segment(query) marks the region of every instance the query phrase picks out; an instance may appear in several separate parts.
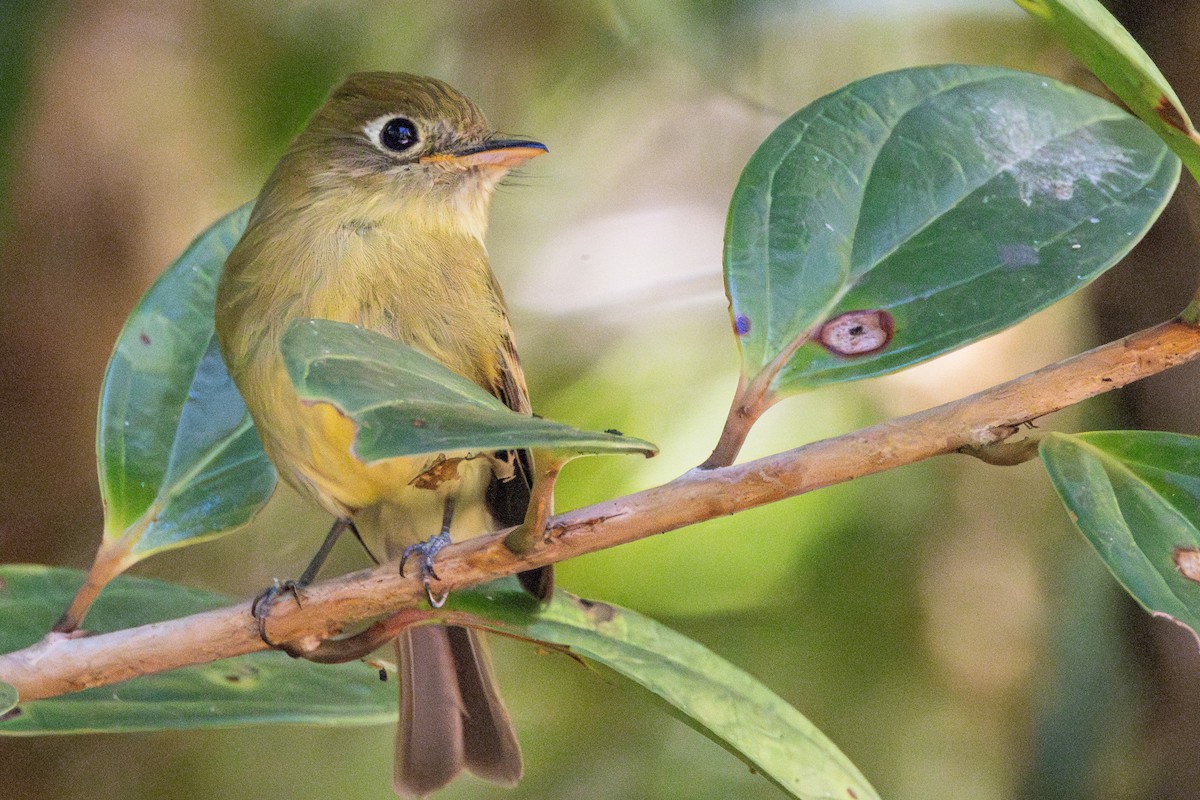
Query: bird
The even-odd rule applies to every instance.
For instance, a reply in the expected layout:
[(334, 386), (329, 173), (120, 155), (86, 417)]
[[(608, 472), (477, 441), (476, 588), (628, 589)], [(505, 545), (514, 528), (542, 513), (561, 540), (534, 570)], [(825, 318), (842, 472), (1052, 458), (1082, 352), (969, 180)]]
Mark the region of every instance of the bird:
[[(548, 151), (542, 142), (499, 135), (476, 104), (441, 80), (403, 73), (365, 72), (347, 76), (289, 145), (257, 197), (244, 234), (229, 254), (217, 287), (215, 325), (223, 358), (243, 397), (263, 446), (284, 481), (335, 517), (328, 541), (351, 528), (378, 561), (418, 555), (425, 573), (440, 546), (521, 522), (530, 498), (530, 455), (525, 451), (505, 451), (448, 461), (443, 453), (365, 463), (353, 454), (354, 424), (329, 404), (303, 404), (290, 381), (280, 352), (283, 335), (294, 320), (316, 318), (351, 323), (404, 343), (484, 388), (520, 414), (532, 411), (502, 292), (490, 265), (484, 242), (493, 190), (510, 170)], [(514, 786), (522, 775), (522, 759), (515, 730), (497, 688), (488, 652), (479, 633), (464, 627), (436, 625), (410, 628), (396, 640), (401, 700), (392, 786), (400, 797), (424, 797), (449, 783), (464, 769), (499, 785)], [(552, 574), (549, 567), (521, 574), (521, 583), (542, 600), (551, 592)], [(320, 554), (301, 579), (301, 585), (319, 569)]]

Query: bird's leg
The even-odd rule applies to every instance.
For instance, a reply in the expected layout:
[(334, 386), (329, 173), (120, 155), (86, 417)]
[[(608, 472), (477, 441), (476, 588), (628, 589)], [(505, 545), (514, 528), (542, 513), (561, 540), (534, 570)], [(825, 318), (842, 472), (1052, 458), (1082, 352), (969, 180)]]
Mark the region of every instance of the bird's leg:
[(442, 608), (448, 596), (448, 591), (439, 598), (433, 596), (430, 586), (430, 578), (440, 580), (434, 569), (434, 559), (438, 552), (451, 543), (450, 529), (454, 511), (454, 497), (448, 497), (445, 501), (442, 526), (441, 531), (429, 539), (406, 547), (402, 553), (399, 569), (402, 576), (407, 562), (413, 555), (420, 555), (420, 573), (429, 602), (433, 608)]
[(273, 648), (279, 646), (268, 638), (266, 631), (266, 621), (273, 605), (281, 594), (292, 594), (298, 605), (302, 605), (299, 592), (313, 581), (342, 533), (348, 529), (352, 531), (358, 541), (366, 548), (356, 527), (350, 519), (338, 518), (332, 525), (321, 546), (299, 578), (295, 580), (277, 581), (257, 596), (252, 604), (252, 613), (258, 624), (260, 639)]

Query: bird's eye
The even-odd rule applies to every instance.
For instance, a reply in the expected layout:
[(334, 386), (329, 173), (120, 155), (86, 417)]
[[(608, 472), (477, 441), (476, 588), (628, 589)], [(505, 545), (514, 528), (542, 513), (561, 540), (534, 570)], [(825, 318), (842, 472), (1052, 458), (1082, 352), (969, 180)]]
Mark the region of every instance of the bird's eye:
[(396, 152), (402, 152), (411, 148), (417, 143), (419, 138), (416, 125), (411, 121), (402, 117), (396, 117), (386, 121), (380, 130), (379, 137), (380, 144), (389, 150)]

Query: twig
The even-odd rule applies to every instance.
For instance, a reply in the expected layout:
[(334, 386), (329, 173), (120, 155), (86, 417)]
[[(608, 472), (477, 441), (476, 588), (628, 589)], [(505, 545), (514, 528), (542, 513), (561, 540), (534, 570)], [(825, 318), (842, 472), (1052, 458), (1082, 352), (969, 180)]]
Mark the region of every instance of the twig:
[[(1135, 334), (958, 401), (748, 463), (712, 470), (695, 469), (664, 485), (551, 518), (548, 538), (517, 557), (504, 546), (505, 531), (448, 547), (439, 555), (437, 591), (453, 590), (635, 540), (971, 446), (982, 446), (1008, 439), (1025, 422), (1200, 357), (1200, 327), (1177, 320)], [(24, 650), (0, 657), (0, 679), (17, 687), (23, 700), (44, 698), (192, 664), (202, 663), (264, 649), (247, 601), (236, 606), (108, 634), (73, 638), (57, 635)], [(283, 601), (274, 608), (268, 625), (272, 640), (296, 642), (300, 649), (314, 649), (322, 639), (345, 626), (418, 603), (425, 593), (421, 581), (401, 578), (392, 564), (313, 585), (304, 591), (304, 608)]]

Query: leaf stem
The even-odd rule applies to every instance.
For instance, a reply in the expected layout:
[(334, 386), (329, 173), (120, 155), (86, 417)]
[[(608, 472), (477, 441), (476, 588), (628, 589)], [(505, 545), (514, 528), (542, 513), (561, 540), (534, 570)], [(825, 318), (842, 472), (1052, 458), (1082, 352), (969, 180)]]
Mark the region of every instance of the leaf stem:
[(768, 364), (750, 381), (742, 374), (722, 432), (712, 454), (697, 468), (707, 470), (733, 465), (753, 425), (780, 398), (771, 387), (775, 379), (799, 348), (812, 338), (809, 332), (795, 338)]
[(773, 405), (776, 399), (775, 395), (769, 391), (769, 383), (774, 374), (768, 375), (765, 369), (752, 382), (747, 382), (745, 376), (741, 377), (722, 431), (718, 441), (711, 455), (698, 468), (708, 470), (731, 465), (736, 459), (753, 425), (763, 413)]
[(152, 506), (145, 515), (132, 525), (118, 538), (104, 538), (83, 583), (77, 591), (68, 607), (52, 628), (54, 633), (71, 633), (79, 629), (90, 607), (101, 591), (109, 582), (129, 568), (137, 560), (131, 557), (132, 550), (148, 526), (152, 512), (156, 512), (156, 507)]
[(548, 450), (534, 450), (532, 454), (535, 474), (529, 503), (524, 521), (510, 532), (505, 539), (505, 543), (509, 550), (518, 555), (529, 552), (537, 542), (545, 539), (549, 520), (553, 512), (554, 487), (558, 476), (562, 468), (570, 459), (569, 455)]

